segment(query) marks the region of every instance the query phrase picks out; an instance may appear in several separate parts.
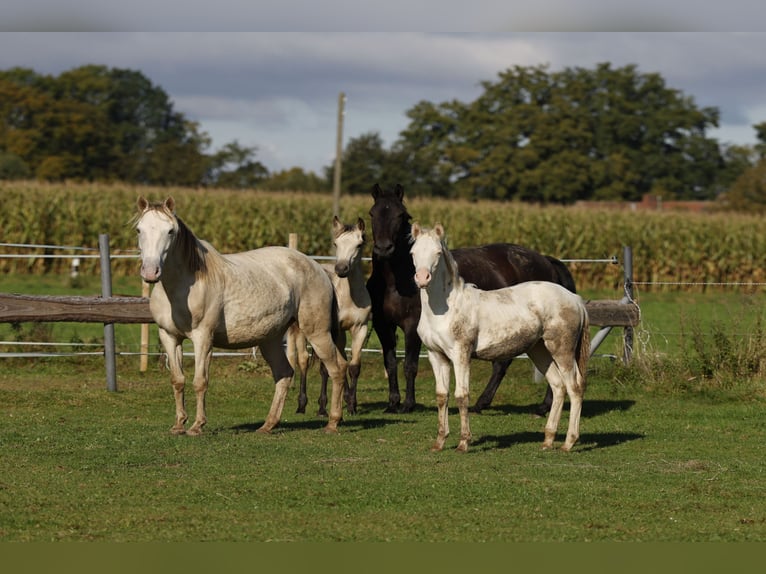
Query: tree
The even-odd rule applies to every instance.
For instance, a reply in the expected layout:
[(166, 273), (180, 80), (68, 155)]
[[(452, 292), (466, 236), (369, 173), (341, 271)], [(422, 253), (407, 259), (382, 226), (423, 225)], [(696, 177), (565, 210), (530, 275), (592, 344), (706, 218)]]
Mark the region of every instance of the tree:
[(0, 73), (0, 150), (20, 157), (37, 177), (45, 179), (116, 180), (147, 184), (200, 185), (209, 159), (205, 154), (211, 139), (182, 114), (175, 111), (168, 95), (139, 72), (98, 66), (83, 66), (63, 73), (57, 77), (40, 75), (28, 69), (16, 68)]
[(217, 152), (211, 156), (208, 165), (208, 173), (205, 180), (209, 185), (237, 189), (255, 188), (269, 177), (268, 169), (260, 162), (254, 159), (258, 148), (242, 146), (235, 140), (225, 145)]
[[(342, 177), (341, 181), (342, 193), (355, 194), (367, 194), (375, 182), (383, 181), (385, 176), (385, 169), (387, 162), (387, 152), (384, 147), (382, 139), (378, 132), (369, 132), (349, 140), (343, 151), (341, 170)], [(325, 176), (328, 181), (334, 181), (335, 163), (325, 168)]]
[(725, 205), (732, 210), (760, 213), (766, 212), (766, 159), (761, 159), (758, 163), (745, 171), (732, 185), (729, 190), (725, 195)]
[(715, 182), (722, 160), (717, 142), (705, 136), (705, 130), (718, 124), (718, 111), (714, 108), (696, 108), (693, 99), (665, 86), (664, 80), (657, 74), (639, 74), (635, 66), (614, 69), (606, 62), (593, 69), (569, 68), (551, 74), (546, 66), (528, 67), (517, 66), (500, 73), (496, 82), (482, 82), (483, 93), (471, 103), (452, 102), (439, 105), (421, 103), (408, 113), (412, 121), (397, 143), (398, 148), (429, 159), (437, 172), (438, 187), (449, 181), (449, 194), (467, 198), (518, 199), (543, 202), (568, 202), (590, 198), (638, 200), (645, 193), (658, 191), (681, 198), (708, 198), (715, 193)]
[(289, 169), (280, 171), (273, 173), (266, 179), (258, 184), (258, 189), (276, 191), (326, 192), (331, 190), (331, 185), (328, 180), (319, 176), (313, 172), (305, 172), (301, 167), (294, 167)]

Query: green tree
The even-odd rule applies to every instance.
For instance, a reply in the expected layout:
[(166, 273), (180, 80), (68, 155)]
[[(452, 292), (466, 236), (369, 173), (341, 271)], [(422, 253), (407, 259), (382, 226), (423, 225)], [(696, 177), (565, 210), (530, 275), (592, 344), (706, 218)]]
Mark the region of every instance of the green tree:
[(483, 93), (471, 103), (452, 102), (439, 105), (421, 103), (408, 114), (412, 122), (401, 134), (397, 147), (430, 159), (438, 174), (438, 182), (451, 182), (450, 194), (468, 198), (517, 199), (544, 202), (568, 202), (590, 198), (638, 200), (644, 193), (662, 190), (663, 195), (684, 198), (707, 198), (715, 194), (715, 183), (722, 160), (716, 140), (705, 137), (706, 128), (717, 126), (719, 112), (714, 108), (696, 108), (693, 99), (667, 87), (659, 74), (640, 74), (634, 65), (614, 69), (606, 62), (593, 69), (569, 68), (551, 74), (547, 66), (515, 67), (499, 73), (497, 82), (482, 82)]
[(273, 173), (266, 179), (258, 184), (258, 189), (274, 191), (329, 192), (332, 186), (328, 180), (310, 171), (306, 173), (301, 167), (294, 167), (289, 169), (278, 171)]
[(221, 149), (211, 156), (208, 165), (207, 184), (215, 186), (236, 189), (251, 189), (257, 187), (269, 177), (268, 169), (260, 162), (255, 159), (257, 148), (253, 147), (245, 147), (235, 141), (224, 145)]
[(732, 210), (762, 213), (766, 212), (766, 159), (761, 159), (757, 164), (745, 170), (742, 174), (732, 185), (729, 190), (725, 195), (725, 205)]
[[(349, 140), (343, 151), (341, 166), (341, 188), (343, 194), (367, 194), (375, 182), (383, 181), (385, 174), (385, 169), (388, 159), (388, 153), (384, 147), (380, 134), (376, 132), (369, 132)], [(329, 181), (334, 181), (335, 163), (325, 168), (325, 178)]]
[(140, 72), (92, 65), (73, 69), (56, 77), (40, 75), (29, 69), (16, 68), (0, 73), (0, 150), (20, 157), (38, 178), (48, 179), (118, 180), (149, 184), (199, 185), (203, 180), (209, 157), (205, 153), (210, 143), (209, 136), (199, 131), (199, 126), (175, 110), (169, 96)]

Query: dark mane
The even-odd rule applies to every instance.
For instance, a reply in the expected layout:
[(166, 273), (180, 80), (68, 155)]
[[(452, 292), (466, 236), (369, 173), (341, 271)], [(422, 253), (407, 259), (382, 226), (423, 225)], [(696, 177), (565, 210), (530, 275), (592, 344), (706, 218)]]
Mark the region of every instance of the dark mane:
[(187, 262), (188, 260), (189, 269), (196, 274), (206, 274), (208, 269), (206, 258), (208, 250), (194, 234), (186, 224), (177, 216), (173, 215), (178, 223), (178, 232), (176, 240), (177, 245), (184, 257)]

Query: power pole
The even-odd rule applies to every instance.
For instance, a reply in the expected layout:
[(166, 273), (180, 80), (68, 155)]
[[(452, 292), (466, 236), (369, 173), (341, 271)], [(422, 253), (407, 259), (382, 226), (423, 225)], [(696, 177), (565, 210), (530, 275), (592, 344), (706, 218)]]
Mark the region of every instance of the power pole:
[(340, 188), (341, 182), (342, 144), (343, 121), (344, 113), (344, 106), (346, 98), (344, 93), (340, 91), (338, 103), (337, 133), (335, 166), (334, 173), (333, 196), (333, 211), (334, 215), (340, 216)]

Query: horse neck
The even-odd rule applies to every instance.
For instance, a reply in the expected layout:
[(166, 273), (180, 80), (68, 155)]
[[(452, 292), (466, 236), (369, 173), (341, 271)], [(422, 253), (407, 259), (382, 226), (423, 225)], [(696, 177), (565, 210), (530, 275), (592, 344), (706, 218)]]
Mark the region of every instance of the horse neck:
[(163, 270), (163, 277), (167, 276), (166, 271), (172, 271), (167, 275), (168, 280), (190, 278), (194, 278), (207, 272), (208, 266), (207, 256), (210, 252), (179, 217), (178, 220), (178, 230), (176, 238), (167, 258), (174, 258), (174, 265), (167, 265), (168, 270)]
[(453, 294), (462, 290), (464, 286), (464, 282), (457, 272), (457, 264), (446, 246), (442, 243), (442, 254), (440, 262), (433, 271), (432, 275), (432, 279), (427, 288), (423, 291), (427, 293), (429, 305), (432, 309), (447, 306), (448, 301)]

